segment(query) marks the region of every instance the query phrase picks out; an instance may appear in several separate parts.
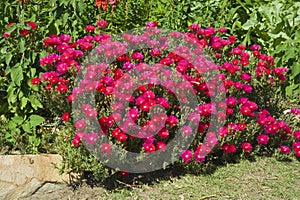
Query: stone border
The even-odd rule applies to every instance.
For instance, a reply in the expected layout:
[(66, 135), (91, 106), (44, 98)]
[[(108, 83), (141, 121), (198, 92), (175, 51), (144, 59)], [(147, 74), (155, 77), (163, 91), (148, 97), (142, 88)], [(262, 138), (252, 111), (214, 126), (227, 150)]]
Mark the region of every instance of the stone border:
[(65, 186), (70, 182), (70, 178), (69, 174), (64, 174), (60, 175), (58, 169), (53, 166), (61, 166), (62, 160), (62, 156), (55, 154), (41, 154), (39, 155), (0, 155), (0, 199), (17, 199), (30, 196), (36, 192), (40, 189), (47, 183), (51, 183), (60, 184)]

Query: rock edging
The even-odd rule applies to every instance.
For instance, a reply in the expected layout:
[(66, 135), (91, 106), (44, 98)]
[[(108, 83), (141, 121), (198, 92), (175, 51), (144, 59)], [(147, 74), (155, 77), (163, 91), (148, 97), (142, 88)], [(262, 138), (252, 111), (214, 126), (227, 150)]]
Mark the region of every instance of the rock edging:
[[(39, 155), (0, 155), (0, 199), (17, 199), (30, 196), (39, 190), (48, 183), (53, 183), (62, 185), (66, 186), (65, 185), (70, 182), (70, 178), (69, 174), (64, 174), (60, 175), (58, 169), (53, 166), (61, 166), (62, 160), (62, 156), (55, 154), (41, 154)], [(46, 190), (45, 188), (42, 189)]]

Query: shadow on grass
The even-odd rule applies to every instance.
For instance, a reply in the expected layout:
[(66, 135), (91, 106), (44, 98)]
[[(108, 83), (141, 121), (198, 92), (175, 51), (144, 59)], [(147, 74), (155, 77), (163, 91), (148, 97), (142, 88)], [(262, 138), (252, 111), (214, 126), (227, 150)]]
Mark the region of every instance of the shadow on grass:
[[(93, 177), (92, 173), (87, 172), (83, 174), (80, 180), (71, 184), (71, 186), (75, 189), (84, 183), (91, 187), (102, 187), (110, 191), (118, 189), (126, 189), (130, 190), (136, 188), (140, 188), (144, 185), (153, 185), (158, 183), (161, 181), (168, 181), (173, 182), (174, 179), (179, 179), (183, 176), (188, 174), (193, 175), (204, 175), (204, 176), (213, 174), (218, 168), (226, 167), (229, 164), (236, 164), (240, 162), (242, 158), (228, 158), (220, 157), (217, 155), (203, 163), (196, 163), (192, 165), (179, 164), (175, 164), (171, 166), (164, 170), (163, 169), (152, 172), (147, 173), (135, 174), (128, 174), (128, 176), (122, 176), (118, 173), (113, 174), (106, 179), (102, 181), (98, 181)], [(255, 156), (250, 156), (246, 159), (251, 162), (256, 162), (257, 160)], [(285, 158), (284, 162), (290, 162), (291, 160)]]

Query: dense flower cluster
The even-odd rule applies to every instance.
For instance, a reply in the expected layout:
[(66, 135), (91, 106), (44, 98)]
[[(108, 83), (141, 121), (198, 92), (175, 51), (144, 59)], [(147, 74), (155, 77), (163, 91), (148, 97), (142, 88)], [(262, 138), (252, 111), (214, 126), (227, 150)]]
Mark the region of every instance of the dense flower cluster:
[[(179, 127), (179, 133), (189, 137), (193, 131), (191, 124), (197, 125), (195, 140), (189, 149), (184, 149), (181, 154), (183, 162), (204, 162), (208, 154), (214, 152), (220, 152), (231, 155), (236, 154), (248, 156), (255, 150), (263, 149), (268, 146), (277, 148), (282, 154), (289, 154), (292, 150), (296, 156), (300, 157), (300, 131), (295, 127), (291, 127), (284, 120), (274, 117), (268, 109), (268, 99), (261, 98), (266, 94), (276, 88), (286, 79), (285, 74), (288, 68), (276, 67), (273, 57), (262, 53), (259, 45), (253, 45), (249, 48), (243, 45), (238, 45), (234, 36), (228, 36), (226, 28), (216, 29), (212, 27), (202, 28), (197, 24), (191, 25), (187, 33), (172, 32), (168, 35), (172, 38), (180, 39), (190, 44), (197, 44), (197, 48), (192, 50), (199, 53), (205, 50), (216, 64), (198, 68), (194, 66), (189, 58), (189, 47), (178, 45), (173, 52), (167, 52), (167, 38), (149, 39), (151, 35), (158, 34), (157, 22), (151, 22), (146, 25), (145, 33), (141, 35), (124, 34), (123, 38), (129, 45), (138, 45), (146, 42), (149, 48), (145, 50), (127, 52), (124, 43), (114, 42), (109, 34), (102, 33), (94, 36), (95, 29), (105, 29), (107, 21), (100, 21), (93, 25), (89, 25), (85, 27), (87, 35), (73, 42), (69, 35), (52, 35), (44, 40), (44, 44), (51, 52), (39, 62), (46, 71), (38, 78), (34, 78), (30, 83), (35, 84), (42, 82), (48, 92), (59, 93), (68, 93), (67, 102), (73, 102), (86, 92), (97, 92), (98, 104), (94, 107), (89, 104), (83, 104), (80, 111), (84, 114), (84, 118), (75, 121), (74, 126), (76, 132), (72, 143), (76, 148), (84, 141), (89, 144), (95, 144), (102, 135), (94, 132), (87, 132), (85, 128), (89, 126), (89, 119), (97, 119), (104, 135), (108, 137), (113, 143), (130, 150), (149, 153), (166, 150), (168, 143), (173, 137)], [(181, 92), (177, 96), (169, 90), (159, 86), (160, 80), (165, 79), (164, 85), (181, 91), (188, 90), (188, 86), (181, 82), (171, 82), (172, 71), (167, 68), (173, 69), (184, 77), (200, 100), (197, 110), (187, 116), (187, 125), (179, 126), (182, 117), (178, 115), (181, 108), (178, 98), (184, 103), (189, 101), (188, 96)], [(84, 65), (81, 62), (84, 55), (88, 55), (93, 49), (101, 59), (109, 62)], [(211, 116), (225, 120), (225, 124), (215, 132), (209, 131)], [(148, 84), (139, 84), (137, 88), (126, 74), (135, 70), (139, 74), (141, 83), (148, 79)], [(149, 119), (147, 115), (156, 104), (167, 110), (167, 114), (155, 114)], [(82, 71), (86, 72), (84, 78), (77, 87), (71, 88), (75, 75)], [(226, 92), (226, 98), (224, 102), (213, 102), (210, 98), (219, 92)], [(103, 154), (110, 154), (112, 150), (111, 143), (102, 143), (99, 148)], [(202, 74), (212, 69), (220, 71), (211, 80), (206, 80)], [(292, 107), (290, 115), (299, 116), (300, 110)], [(62, 115), (63, 121), (68, 122), (71, 115), (67, 112)], [(157, 77), (160, 71), (163, 75), (149, 83), (149, 77)], [(109, 103), (112, 95), (117, 95), (119, 100)], [(123, 102), (128, 102), (129, 108), (124, 107)], [(136, 89), (133, 94), (125, 92)], [(224, 88), (217, 84), (221, 81)], [(113, 112), (105, 112), (109, 108)], [(283, 111), (277, 110), (277, 114)]]

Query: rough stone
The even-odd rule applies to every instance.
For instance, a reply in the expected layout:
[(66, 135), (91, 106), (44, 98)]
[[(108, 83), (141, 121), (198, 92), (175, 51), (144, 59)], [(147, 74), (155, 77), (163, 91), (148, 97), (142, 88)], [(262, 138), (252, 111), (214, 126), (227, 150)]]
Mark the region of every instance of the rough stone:
[(60, 175), (58, 169), (53, 166), (60, 166), (62, 160), (61, 156), (54, 154), (43, 154), (41, 155), (0, 155), (0, 199), (18, 199), (32, 195), (39, 191), (44, 191), (51, 190), (51, 187), (58, 186), (60, 187), (69, 183), (69, 175), (67, 174)]

